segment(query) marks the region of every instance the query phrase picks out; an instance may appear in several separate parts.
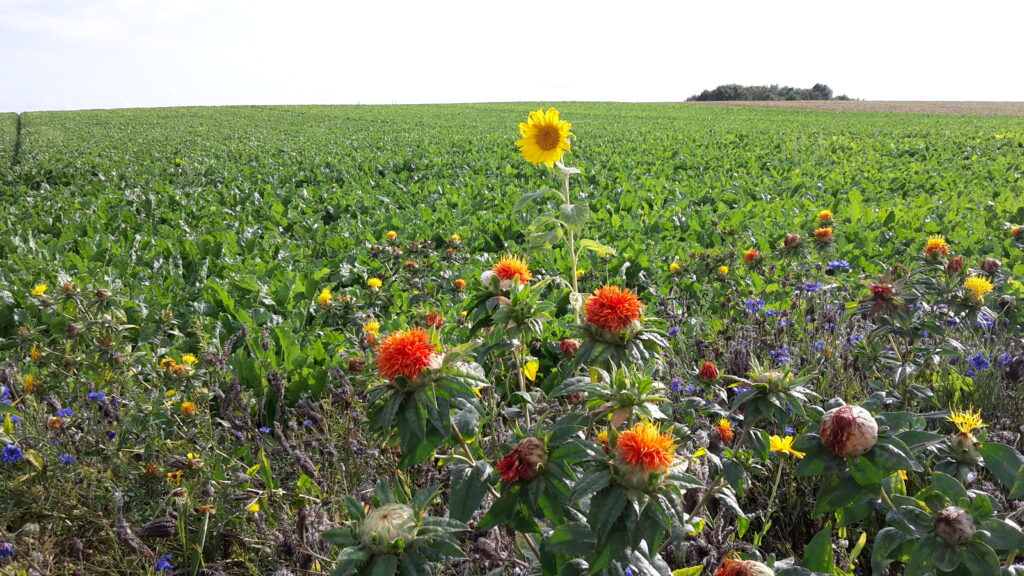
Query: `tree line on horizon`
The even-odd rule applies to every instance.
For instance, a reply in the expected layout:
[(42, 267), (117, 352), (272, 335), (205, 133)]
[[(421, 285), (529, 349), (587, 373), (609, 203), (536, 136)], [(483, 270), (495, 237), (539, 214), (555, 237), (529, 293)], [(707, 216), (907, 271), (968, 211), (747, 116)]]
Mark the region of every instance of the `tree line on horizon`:
[(699, 94), (688, 97), (687, 101), (745, 101), (820, 100), (851, 100), (846, 94), (833, 97), (833, 90), (825, 84), (817, 83), (810, 89), (781, 86), (775, 84), (768, 86), (745, 86), (737, 84), (730, 84), (720, 85), (712, 90), (704, 90)]

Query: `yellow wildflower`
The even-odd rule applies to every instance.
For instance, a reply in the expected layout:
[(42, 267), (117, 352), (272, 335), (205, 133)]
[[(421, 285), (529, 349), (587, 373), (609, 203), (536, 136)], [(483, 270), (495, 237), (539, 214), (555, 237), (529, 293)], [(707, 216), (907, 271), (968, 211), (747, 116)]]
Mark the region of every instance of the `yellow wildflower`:
[(197, 362), (197, 358), (194, 354), (188, 353), (182, 354), (182, 362), (187, 365), (191, 365)]
[(316, 299), (321, 307), (327, 307), (330, 303), (333, 296), (329, 288), (324, 287)]
[(367, 286), (374, 290), (379, 289), (382, 285), (382, 280), (378, 278), (374, 277), (367, 280)]
[(953, 423), (961, 433), (966, 435), (971, 433), (972, 431), (986, 426), (983, 422), (980, 412), (975, 412), (970, 409), (963, 411), (951, 410), (951, 415), (946, 418)]
[(253, 501), (246, 509), (249, 513), (254, 514), (258, 513), (260, 510), (260, 506), (258, 501)]
[(374, 336), (379, 336), (379, 332), (381, 327), (380, 323), (374, 320), (371, 320), (363, 325), (362, 330), (364, 333), (373, 335)]
[(964, 287), (970, 292), (970, 296), (973, 302), (980, 304), (983, 300), (985, 295), (993, 291), (994, 285), (986, 279), (979, 276), (971, 276), (965, 280)]
[(189, 401), (184, 401), (180, 406), (180, 411), (183, 416), (189, 417), (195, 414), (197, 409), (197, 405), (193, 402)]
[(570, 150), (570, 144), (568, 138), (574, 135), (570, 132), (571, 124), (559, 119), (559, 113), (556, 109), (552, 108), (545, 111), (541, 109), (529, 112), (528, 122), (518, 124), (522, 138), (515, 143), (520, 149), (521, 154), (525, 160), (535, 165), (543, 163), (550, 168), (554, 168), (554, 163), (561, 161), (564, 152)]
[(47, 290), (49, 286), (45, 283), (40, 283), (35, 286), (31, 292), (31, 296), (42, 296)]
[(793, 449), (794, 438), (791, 436), (787, 436), (783, 438), (776, 435), (770, 436), (770, 451), (775, 452), (788, 453), (797, 458), (803, 458), (805, 453)]
[(391, 230), (386, 233), (387, 240), (392, 241), (396, 240), (397, 238), (397, 232), (393, 230)]
[(669, 269), (671, 273), (676, 273), (680, 270), (681, 266), (679, 262), (678, 261), (674, 261), (669, 265)]
[(723, 278), (728, 277), (730, 269), (728, 266), (722, 265), (717, 268), (716, 273), (719, 276)]

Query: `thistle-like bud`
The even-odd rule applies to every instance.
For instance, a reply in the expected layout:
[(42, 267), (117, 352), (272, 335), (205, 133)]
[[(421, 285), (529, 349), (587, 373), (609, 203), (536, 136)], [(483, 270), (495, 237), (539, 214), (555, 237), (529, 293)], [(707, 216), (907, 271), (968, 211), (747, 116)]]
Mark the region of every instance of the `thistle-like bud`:
[(492, 270), (487, 269), (480, 276), (480, 281), (483, 287), (488, 290), (491, 290), (492, 288), (493, 279), (496, 278), (496, 273)]
[(959, 546), (969, 541), (976, 531), (974, 521), (968, 512), (958, 506), (950, 506), (940, 511), (933, 522), (936, 535), (950, 546)]
[(823, 444), (827, 450), (841, 457), (846, 458), (858, 457), (866, 453), (875, 445), (877, 438), (878, 426), (872, 415), (864, 408), (852, 405), (846, 405), (827, 412), (822, 418), (819, 431)]
[(981, 269), (986, 273), (991, 275), (996, 273), (1000, 270), (1001, 266), (1001, 262), (994, 258), (985, 258), (981, 265)]
[(963, 269), (964, 265), (964, 261), (962, 256), (957, 256), (957, 257), (950, 259), (945, 268), (948, 275), (953, 276), (959, 275)]
[(548, 458), (544, 444), (541, 440), (535, 437), (528, 437), (523, 439), (504, 457), (498, 463), (497, 468), (504, 482), (509, 483), (520, 481), (529, 481), (541, 475)]
[(361, 544), (370, 551), (382, 554), (401, 552), (416, 537), (417, 529), (417, 519), (415, 511), (407, 505), (398, 503), (391, 503), (372, 510), (366, 517), (358, 530), (358, 537)]
[(363, 358), (356, 357), (352, 357), (347, 360), (347, 365), (349, 372), (357, 373), (361, 373), (365, 368), (366, 362)]
[(564, 357), (569, 358), (573, 357), (579, 349), (580, 344), (577, 340), (573, 339), (563, 339), (560, 343), (560, 350)]
[(705, 361), (703, 363), (698, 371), (697, 375), (702, 381), (711, 382), (717, 380), (719, 376), (719, 372), (716, 366), (711, 361)]
[(977, 440), (972, 434), (968, 433), (959, 432), (952, 435), (949, 440), (950, 446), (950, 451), (952, 459), (960, 463), (971, 465), (977, 465), (980, 461), (980, 455), (977, 449)]
[(785, 248), (793, 248), (799, 245), (801, 240), (800, 236), (796, 234), (790, 233), (786, 233), (783, 244)]

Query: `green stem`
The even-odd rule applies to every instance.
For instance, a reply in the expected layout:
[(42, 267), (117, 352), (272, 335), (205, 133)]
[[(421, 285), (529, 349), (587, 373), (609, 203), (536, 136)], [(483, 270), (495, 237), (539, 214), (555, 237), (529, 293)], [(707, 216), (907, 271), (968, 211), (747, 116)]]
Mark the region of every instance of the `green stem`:
[[(570, 281), (573, 293), (579, 293), (577, 280), (578, 268), (578, 257), (575, 247), (575, 236), (572, 227), (567, 225), (567, 236), (568, 250), (570, 262)], [(566, 205), (571, 204), (571, 200), (569, 184), (569, 174), (562, 173), (563, 183), (563, 199)], [(579, 324), (580, 318), (580, 314), (578, 309), (574, 308), (575, 318), (575, 322)]]
[(880, 494), (881, 498), (891, 510), (896, 510), (896, 507), (890, 498), (885, 492), (884, 488), (880, 488)]
[(521, 342), (518, 347), (513, 351), (513, 355), (515, 363), (517, 378), (519, 383), (520, 391), (524, 397), (523, 399), (526, 424), (528, 430), (530, 422), (529, 395), (526, 386), (526, 381), (523, 372), (523, 362), (520, 355), (523, 351), (523, 346)]

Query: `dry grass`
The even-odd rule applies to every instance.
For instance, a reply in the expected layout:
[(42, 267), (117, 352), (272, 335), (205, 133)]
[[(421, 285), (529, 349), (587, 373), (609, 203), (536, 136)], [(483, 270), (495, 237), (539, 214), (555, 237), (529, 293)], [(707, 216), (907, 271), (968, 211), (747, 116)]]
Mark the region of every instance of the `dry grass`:
[(978, 115), (1024, 116), (1024, 102), (993, 102), (919, 101), (854, 101), (738, 101), (716, 102), (692, 102), (687, 104), (702, 105), (735, 106), (835, 111), (846, 111), (933, 114)]

